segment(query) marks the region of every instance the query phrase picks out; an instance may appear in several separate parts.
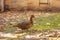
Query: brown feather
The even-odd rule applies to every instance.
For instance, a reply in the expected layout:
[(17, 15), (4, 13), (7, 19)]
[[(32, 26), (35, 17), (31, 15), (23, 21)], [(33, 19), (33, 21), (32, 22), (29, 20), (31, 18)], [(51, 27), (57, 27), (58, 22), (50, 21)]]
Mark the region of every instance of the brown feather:
[(34, 15), (31, 15), (30, 20), (29, 21), (25, 21), (16, 25), (16, 27), (17, 27), (21, 29), (28, 29), (33, 26), (33, 21)]

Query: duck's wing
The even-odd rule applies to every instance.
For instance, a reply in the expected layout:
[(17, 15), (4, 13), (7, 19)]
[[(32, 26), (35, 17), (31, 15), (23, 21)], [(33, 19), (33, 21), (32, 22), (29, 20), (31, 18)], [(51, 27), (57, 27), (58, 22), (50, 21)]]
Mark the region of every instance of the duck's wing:
[(32, 23), (29, 21), (25, 21), (21, 23), (20, 22), (20, 26), (27, 26)]

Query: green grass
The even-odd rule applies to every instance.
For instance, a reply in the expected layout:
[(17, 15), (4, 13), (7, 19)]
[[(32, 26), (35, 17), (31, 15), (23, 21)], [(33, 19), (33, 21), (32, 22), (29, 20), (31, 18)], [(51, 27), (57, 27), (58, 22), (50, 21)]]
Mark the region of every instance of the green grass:
[(40, 30), (53, 29), (60, 29), (60, 14), (56, 14), (51, 16), (45, 17), (43, 17), (37, 16), (36, 20), (36, 24), (30, 29), (36, 30)]

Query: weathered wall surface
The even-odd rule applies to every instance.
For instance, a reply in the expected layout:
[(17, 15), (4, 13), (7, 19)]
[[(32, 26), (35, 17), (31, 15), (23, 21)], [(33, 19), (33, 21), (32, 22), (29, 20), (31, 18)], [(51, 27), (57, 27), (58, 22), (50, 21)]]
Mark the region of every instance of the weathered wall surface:
[(39, 6), (38, 2), (39, 4), (39, 1), (37, 0), (38, 1), (34, 0), (6, 0), (5, 3), (8, 7), (9, 5), (9, 8), (14, 8), (19, 9), (24, 7), (28, 7), (31, 8), (29, 7), (35, 8)]
[(60, 0), (50, 0), (50, 5), (51, 9), (58, 10), (60, 10)]
[[(11, 8), (19, 8), (27, 6), (29, 7), (36, 8), (44, 8), (42, 9), (50, 7), (51, 9), (51, 7), (56, 8), (60, 8), (60, 0), (6, 0), (5, 3), (7, 5)], [(41, 4), (38, 3), (43, 3)], [(44, 4), (45, 3), (47, 4)]]
[[(21, 9), (25, 7), (35, 9), (49, 9), (47, 8), (51, 9), (55, 9), (53, 10), (58, 9), (60, 9), (60, 0), (5, 0), (5, 7), (11, 9)], [(0, 1), (1, 1), (2, 0), (0, 0)], [(1, 5), (0, 4), (0, 6), (1, 6)]]
[(50, 3), (52, 7), (60, 8), (60, 0), (50, 0)]

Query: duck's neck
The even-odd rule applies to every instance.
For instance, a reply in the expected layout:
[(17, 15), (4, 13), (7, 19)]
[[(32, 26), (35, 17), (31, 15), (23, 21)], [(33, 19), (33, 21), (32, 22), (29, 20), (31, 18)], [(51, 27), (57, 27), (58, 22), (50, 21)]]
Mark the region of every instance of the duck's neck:
[(31, 16), (30, 21), (33, 26), (33, 17), (32, 18)]

